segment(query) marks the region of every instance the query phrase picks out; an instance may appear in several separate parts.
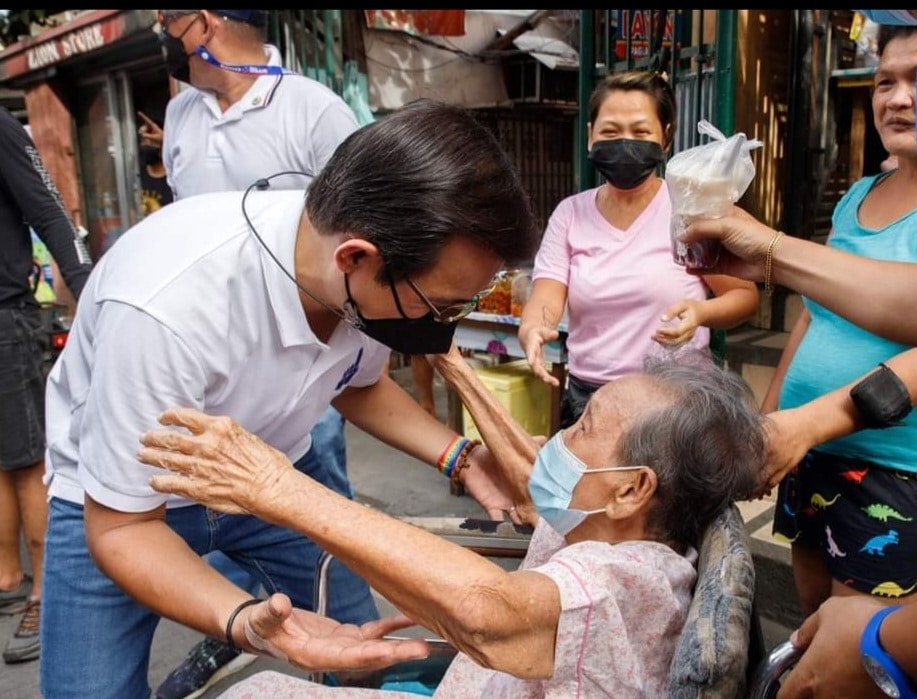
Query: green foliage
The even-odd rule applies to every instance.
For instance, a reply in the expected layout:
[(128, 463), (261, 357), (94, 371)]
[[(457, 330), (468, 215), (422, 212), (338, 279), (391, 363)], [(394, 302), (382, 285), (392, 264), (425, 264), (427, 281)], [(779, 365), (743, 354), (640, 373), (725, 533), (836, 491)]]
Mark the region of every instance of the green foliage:
[(15, 9), (7, 11), (6, 15), (0, 15), (0, 43), (7, 46), (18, 41), (21, 36), (29, 36), (31, 32), (31, 27), (33, 23), (43, 26), (47, 26), (48, 16), (52, 13), (60, 12), (60, 10), (30, 9)]

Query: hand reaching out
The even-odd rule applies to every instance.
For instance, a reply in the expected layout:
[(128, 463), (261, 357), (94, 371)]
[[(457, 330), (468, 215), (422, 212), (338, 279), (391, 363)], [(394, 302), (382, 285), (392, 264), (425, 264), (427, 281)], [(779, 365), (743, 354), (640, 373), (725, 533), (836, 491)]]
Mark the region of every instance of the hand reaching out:
[(210, 415), (190, 408), (173, 408), (163, 412), (159, 421), (166, 426), (182, 427), (188, 430), (149, 430), (140, 437), (143, 445), (137, 456), (141, 462), (171, 471), (151, 478), (151, 487), (161, 492), (178, 494), (216, 510), (233, 514), (259, 514), (259, 504), (270, 503), (274, 494), (284, 489), (284, 476), (297, 473), (286, 455), (245, 430), (230, 418)]
[[(293, 607), (288, 596), (277, 592), (264, 602), (244, 609), (239, 616), (243, 621), (234, 622), (234, 629), (243, 628), (246, 645), (258, 652), (286, 661), (300, 668), (311, 671), (327, 671), (383, 668), (398, 662), (427, 657), (430, 648), (424, 639), (384, 639), (387, 634), (415, 624), (410, 618), (401, 614), (358, 625), (340, 623), (331, 618)], [(238, 639), (243, 634), (233, 631), (233, 638)]]
[(799, 464), (813, 445), (804, 428), (804, 424), (795, 416), (794, 411), (790, 409), (769, 413), (764, 421), (768, 448), (766, 482), (762, 488), (768, 490), (777, 486), (789, 472)]
[(559, 386), (559, 380), (545, 369), (545, 364), (543, 348), (545, 344), (557, 340), (559, 336), (559, 331), (546, 325), (539, 325), (522, 329), (518, 337), (519, 342), (525, 354), (526, 359), (534, 374), (543, 381), (552, 386)]
[(776, 233), (773, 229), (758, 221), (740, 207), (734, 206), (732, 215), (715, 219), (699, 219), (691, 223), (681, 236), (682, 240), (687, 243), (708, 238), (719, 239), (723, 246), (717, 263), (713, 269), (692, 271), (693, 273), (712, 274), (726, 274), (744, 279), (763, 280), (765, 259), (768, 246)]
[(698, 309), (701, 302), (693, 299), (683, 299), (667, 309), (659, 320), (663, 323), (651, 337), (654, 341), (671, 349), (676, 349), (692, 339), (700, 323)]
[(472, 453), (470, 459), (471, 464), (463, 475), (463, 484), (468, 493), (478, 502), (490, 518), (499, 521), (503, 520), (503, 513), (508, 512), (511, 520), (516, 524), (528, 523), (534, 525), (537, 521), (537, 515), (531, 503), (527, 488), (528, 473), (505, 474), (496, 459), (487, 447), (482, 445), (476, 448)]

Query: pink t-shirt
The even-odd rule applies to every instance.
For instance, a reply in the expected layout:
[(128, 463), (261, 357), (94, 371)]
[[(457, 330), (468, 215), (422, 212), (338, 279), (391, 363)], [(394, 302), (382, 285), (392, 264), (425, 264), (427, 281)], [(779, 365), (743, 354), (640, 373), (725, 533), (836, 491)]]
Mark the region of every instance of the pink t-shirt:
[[(701, 279), (688, 273), (672, 259), (670, 235), (671, 203), (664, 181), (653, 200), (627, 230), (616, 229), (602, 216), (596, 204), (597, 187), (566, 198), (558, 204), (550, 218), (534, 264), (533, 279), (548, 278), (567, 285), (567, 303), (569, 316), (567, 344), (569, 372), (578, 378), (595, 383), (604, 383), (642, 370), (645, 356), (671, 352), (650, 338), (662, 324), (660, 317), (671, 304), (686, 298), (701, 300), (707, 298), (708, 289)], [(710, 339), (709, 328), (698, 327), (692, 340), (681, 347), (708, 348)]]
[[(587, 699), (598, 697), (664, 699), (673, 655), (684, 624), (696, 578), (696, 550), (683, 557), (664, 544), (645, 541), (626, 542), (615, 545), (592, 541), (569, 545), (544, 521), (540, 519), (521, 568), (540, 572), (553, 580), (559, 589), (562, 608), (556, 636), (554, 676), (545, 680), (524, 680), (476, 665), (468, 656), (458, 653), (433, 695), (437, 699)], [(287, 675), (259, 673), (230, 688), (222, 697), (226, 699), (371, 699), (405, 699), (415, 695), (366, 689), (321, 687)]]

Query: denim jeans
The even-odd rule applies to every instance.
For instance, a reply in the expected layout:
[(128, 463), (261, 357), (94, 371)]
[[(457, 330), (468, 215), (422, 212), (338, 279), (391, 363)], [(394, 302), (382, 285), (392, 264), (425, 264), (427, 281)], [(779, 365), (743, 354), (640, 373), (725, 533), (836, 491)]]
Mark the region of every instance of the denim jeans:
[[(294, 464), (295, 468), (340, 494), (353, 499), (352, 487), (348, 479), (346, 468), (346, 448), (344, 430), (345, 421), (342, 415), (332, 407), (328, 407), (311, 432), (312, 442), (310, 450)], [(215, 551), (205, 556), (211, 565), (238, 586), (254, 596), (259, 595), (261, 584), (258, 579), (249, 573), (221, 551)], [(360, 585), (358, 579), (351, 584)]]
[[(122, 592), (92, 561), (85, 540), (82, 506), (52, 497), (45, 546), (41, 634), (40, 683), (44, 699), (116, 699), (149, 697), (148, 672), (151, 641), (160, 618)], [(271, 525), (251, 516), (220, 514), (198, 505), (167, 510), (166, 522), (200, 555), (219, 548), (270, 592), (280, 591), (290, 596), (296, 607), (313, 609), (313, 578), (320, 549), (310, 540), (288, 529)], [(342, 621), (358, 623), (379, 617), (367, 584), (336, 561), (332, 568), (328, 615)]]

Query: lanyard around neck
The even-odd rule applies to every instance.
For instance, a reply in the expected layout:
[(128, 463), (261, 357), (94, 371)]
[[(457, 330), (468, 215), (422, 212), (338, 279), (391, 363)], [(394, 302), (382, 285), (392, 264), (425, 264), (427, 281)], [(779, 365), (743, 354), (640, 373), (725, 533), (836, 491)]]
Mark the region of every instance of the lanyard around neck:
[(222, 63), (203, 47), (198, 47), (195, 52), (205, 61), (214, 66), (222, 69), (244, 74), (255, 75), (281, 75), (289, 72), (279, 65), (259, 64), (230, 64)]

